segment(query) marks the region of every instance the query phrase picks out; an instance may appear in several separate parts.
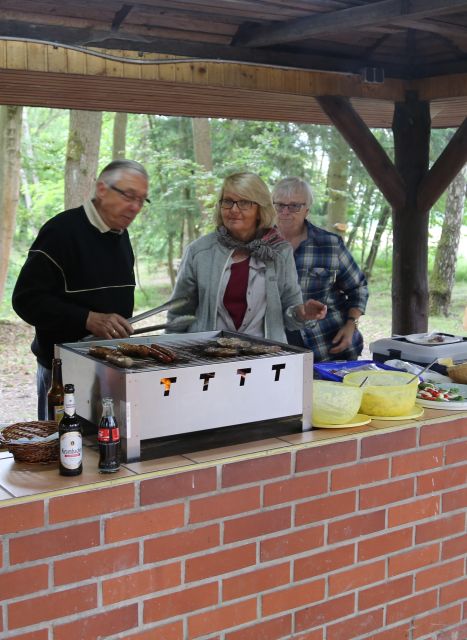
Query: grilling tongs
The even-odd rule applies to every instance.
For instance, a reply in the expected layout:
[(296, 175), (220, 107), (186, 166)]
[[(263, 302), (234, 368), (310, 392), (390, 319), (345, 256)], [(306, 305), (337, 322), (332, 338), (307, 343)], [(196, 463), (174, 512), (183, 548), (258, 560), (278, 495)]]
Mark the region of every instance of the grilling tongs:
[[(190, 299), (186, 297), (175, 298), (166, 302), (159, 306), (132, 317), (128, 319), (128, 323), (132, 324), (167, 310), (174, 310), (186, 304)], [(151, 327), (143, 327), (134, 331), (134, 334), (143, 333), (156, 328), (163, 328), (172, 323), (167, 323), (162, 325), (155, 325)], [(182, 316), (179, 320), (183, 319), (184, 329), (194, 320), (194, 316)], [(91, 334), (84, 337), (81, 341), (91, 340), (97, 337)]]

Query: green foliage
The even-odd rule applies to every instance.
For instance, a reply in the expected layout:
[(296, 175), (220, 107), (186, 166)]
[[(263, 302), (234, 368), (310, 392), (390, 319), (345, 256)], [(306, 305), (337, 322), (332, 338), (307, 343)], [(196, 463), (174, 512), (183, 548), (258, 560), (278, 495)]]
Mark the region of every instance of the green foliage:
[[(194, 161), (192, 122), (190, 118), (129, 114), (127, 133), (127, 157), (143, 162), (150, 176), (150, 203), (137, 217), (130, 230), (143, 281), (144, 293), (137, 292), (137, 304), (155, 303), (168, 296), (167, 271), (168, 260), (177, 260), (190, 239), (212, 230), (215, 204), (222, 179), (231, 172), (245, 170), (257, 172), (271, 188), (277, 180), (289, 175), (302, 176), (310, 182), (315, 193), (310, 218), (320, 226), (325, 226), (326, 178), (330, 153), (338, 143), (335, 131), (330, 127), (309, 124), (211, 119), (213, 170), (208, 172)], [(0, 312), (9, 314), (9, 299), (18, 271), (39, 228), (46, 220), (63, 209), (65, 156), (68, 131), (69, 112), (65, 110), (38, 108), (24, 108), (25, 123), (22, 145), (22, 183), (16, 230), (5, 296)], [(363, 264), (381, 209), (386, 203), (355, 154), (350, 153), (348, 158), (347, 215), (350, 227), (357, 226), (352, 251), (359, 262)], [(378, 282), (385, 282), (386, 293), (391, 269), (390, 227), (383, 238), (371, 285), (376, 288)], [(114, 113), (103, 113), (99, 168), (111, 161)], [(431, 163), (435, 161), (453, 131), (433, 131)], [(444, 195), (432, 209), (430, 216), (430, 229), (438, 231), (444, 216)], [(392, 133), (385, 130), (374, 130), (374, 134), (392, 159), (394, 155)], [(459, 257), (456, 282), (467, 282), (467, 264)], [(164, 272), (164, 285), (157, 285), (159, 268)], [(433, 245), (438, 234), (433, 233)]]

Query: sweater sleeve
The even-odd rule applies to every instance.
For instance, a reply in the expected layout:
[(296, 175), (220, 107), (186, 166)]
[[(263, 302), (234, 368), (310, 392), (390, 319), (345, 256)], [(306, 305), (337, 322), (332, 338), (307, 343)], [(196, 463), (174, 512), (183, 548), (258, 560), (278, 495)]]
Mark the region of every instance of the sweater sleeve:
[[(66, 325), (70, 331), (81, 333), (85, 331), (85, 325), (89, 310), (67, 300), (63, 294), (66, 286), (63, 273), (58, 264), (47, 251), (47, 242), (42, 242), (40, 233), (38, 238), (31, 249), (27, 259), (20, 273), (13, 292), (12, 302), (15, 312), (27, 323), (39, 329), (54, 331)], [(48, 242), (53, 241), (53, 233), (48, 235)]]
[[(188, 300), (186, 304), (178, 308), (174, 311), (169, 311), (167, 315), (167, 321), (172, 321), (180, 316), (187, 315), (195, 315), (198, 305), (198, 285), (194, 267), (194, 262), (192, 252), (192, 247), (189, 245), (186, 249), (180, 265), (171, 299), (187, 296)], [(170, 332), (169, 328), (166, 332)]]

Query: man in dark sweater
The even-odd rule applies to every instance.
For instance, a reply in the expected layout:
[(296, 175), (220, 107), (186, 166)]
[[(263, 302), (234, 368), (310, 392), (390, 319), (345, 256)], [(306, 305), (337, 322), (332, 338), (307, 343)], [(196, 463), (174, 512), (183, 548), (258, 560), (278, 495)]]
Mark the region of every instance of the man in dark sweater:
[(127, 229), (148, 199), (148, 175), (143, 166), (131, 160), (117, 160), (106, 166), (97, 179), (94, 197), (79, 207), (62, 212), (45, 223), (31, 247), (26, 261), (19, 275), (12, 297), (13, 308), (22, 319), (35, 327), (35, 335), (31, 348), (37, 359), (38, 419), (47, 419), (47, 393), (51, 380), (51, 369), (55, 343), (75, 342), (88, 334), (107, 339), (126, 338), (134, 331), (127, 319), (132, 316), (134, 300), (134, 257)]

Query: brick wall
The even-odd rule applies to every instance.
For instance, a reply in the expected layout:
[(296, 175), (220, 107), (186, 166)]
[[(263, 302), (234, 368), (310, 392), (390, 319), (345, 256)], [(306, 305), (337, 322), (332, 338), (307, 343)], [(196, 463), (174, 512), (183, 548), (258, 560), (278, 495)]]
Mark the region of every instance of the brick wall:
[(467, 488), (467, 418), (442, 423), (412, 426), (311, 447), (157, 477), (150, 477), (105, 488), (2, 507), (0, 511), (0, 638), (22, 640), (92, 640), (100, 638), (127, 640), (276, 640), (290, 638), (301, 640), (463, 640), (467, 639), (466, 520)]

